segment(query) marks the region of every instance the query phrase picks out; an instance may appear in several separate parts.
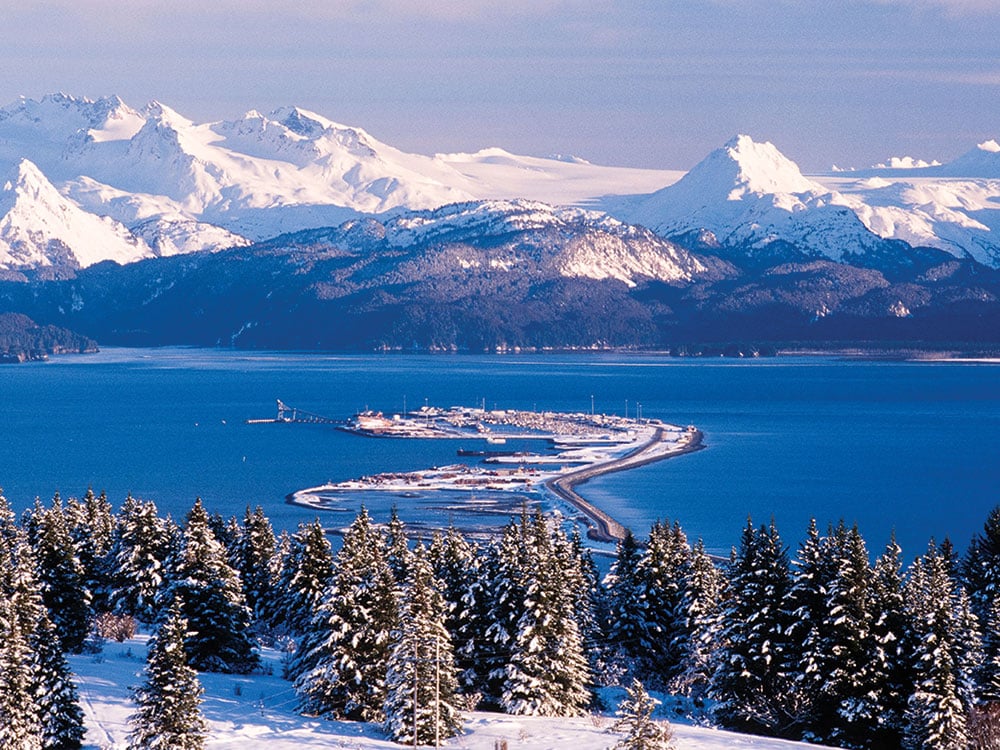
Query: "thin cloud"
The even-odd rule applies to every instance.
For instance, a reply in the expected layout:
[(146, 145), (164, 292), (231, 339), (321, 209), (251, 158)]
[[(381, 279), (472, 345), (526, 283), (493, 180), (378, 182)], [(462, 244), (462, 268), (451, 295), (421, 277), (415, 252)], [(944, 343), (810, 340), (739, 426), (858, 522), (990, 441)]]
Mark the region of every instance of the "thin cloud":
[(995, 0), (875, 0), (877, 4), (909, 7), (920, 10), (933, 10), (942, 11), (948, 15), (955, 16), (982, 15), (1000, 15), (1000, 4)]

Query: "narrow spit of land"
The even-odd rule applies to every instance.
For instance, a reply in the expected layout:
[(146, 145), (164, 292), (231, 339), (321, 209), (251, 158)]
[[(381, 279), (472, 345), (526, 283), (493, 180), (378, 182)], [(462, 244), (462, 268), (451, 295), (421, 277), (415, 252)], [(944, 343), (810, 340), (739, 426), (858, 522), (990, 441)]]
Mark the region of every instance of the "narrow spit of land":
[[(483, 439), (495, 446), (513, 439), (547, 440), (555, 446), (556, 453), (482, 451), (487, 457), (479, 467), (459, 464), (413, 472), (387, 473), (300, 490), (288, 496), (288, 502), (321, 510), (334, 508), (341, 494), (367, 490), (406, 493), (440, 490), (533, 492), (539, 489), (573, 507), (588, 519), (588, 536), (595, 541), (613, 543), (623, 539), (628, 529), (581, 496), (575, 488), (595, 477), (632, 468), (703, 449), (703, 434), (693, 426), (684, 428), (653, 419), (635, 419), (595, 414), (480, 409), (465, 407), (438, 408), (426, 406), (414, 412), (389, 417), (368, 411), (342, 423), (340, 429), (366, 437), (442, 439)], [(297, 421), (284, 415), (291, 411), (279, 401), (279, 421)]]
[(647, 442), (619, 458), (585, 467), (548, 479), (545, 483), (547, 489), (588, 516), (594, 525), (588, 530), (588, 536), (596, 541), (613, 543), (625, 538), (627, 528), (583, 498), (575, 488), (595, 477), (634, 468), (671, 457), (690, 453), (704, 448), (702, 431), (688, 429), (685, 440), (672, 443), (670, 450), (662, 450), (665, 432), (661, 427), (657, 427), (653, 437)]

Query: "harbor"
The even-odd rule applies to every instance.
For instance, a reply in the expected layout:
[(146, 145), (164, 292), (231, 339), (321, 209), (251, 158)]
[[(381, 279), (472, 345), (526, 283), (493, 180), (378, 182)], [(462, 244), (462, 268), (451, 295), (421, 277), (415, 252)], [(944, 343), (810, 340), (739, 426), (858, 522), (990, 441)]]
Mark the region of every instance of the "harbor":
[[(466, 406), (437, 407), (425, 405), (416, 410), (393, 414), (365, 410), (346, 420), (329, 420), (310, 414), (302, 421), (331, 423), (340, 430), (362, 437), (388, 439), (422, 439), (464, 441), (457, 455), (482, 459), (474, 464), (458, 463), (412, 471), (379, 473), (298, 490), (287, 496), (288, 503), (325, 511), (339, 510), (346, 496), (367, 492), (388, 493), (402, 497), (446, 497), (473, 513), (510, 513), (517, 506), (539, 498), (586, 525), (587, 535), (594, 542), (614, 543), (624, 538), (627, 528), (584, 498), (576, 489), (592, 478), (703, 449), (703, 434), (693, 426), (683, 427), (655, 419), (588, 413), (486, 409)], [(271, 421), (292, 422), (300, 412), (279, 402), (279, 418)], [(509, 443), (538, 445), (540, 450), (494, 449)], [(471, 440), (487, 447), (470, 449), (466, 446)]]

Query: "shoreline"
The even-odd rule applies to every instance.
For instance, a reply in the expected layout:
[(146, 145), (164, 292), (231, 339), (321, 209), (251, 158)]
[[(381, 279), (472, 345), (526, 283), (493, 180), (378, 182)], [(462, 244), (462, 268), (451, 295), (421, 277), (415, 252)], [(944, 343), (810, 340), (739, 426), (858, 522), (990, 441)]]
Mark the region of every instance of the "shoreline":
[[(456, 464), (409, 472), (389, 472), (301, 489), (286, 495), (289, 504), (325, 511), (339, 511), (338, 500), (352, 494), (372, 491), (407, 497), (443, 491), (467, 493), (473, 499), (477, 491), (492, 493), (539, 493), (568, 506), (581, 514), (580, 522), (587, 526), (587, 538), (599, 543), (616, 543), (624, 539), (629, 529), (582, 496), (575, 488), (594, 478), (704, 449), (703, 433), (692, 425), (686, 428), (652, 419), (636, 420), (597, 414), (476, 410), (461, 406), (443, 410), (425, 407), (417, 412), (389, 417), (366, 412), (337, 428), (359, 436), (389, 439), (433, 439), (480, 438), (500, 443), (509, 438), (545, 439), (560, 450), (555, 454), (518, 452), (488, 457), (479, 465)], [(530, 426), (530, 432), (515, 432)]]

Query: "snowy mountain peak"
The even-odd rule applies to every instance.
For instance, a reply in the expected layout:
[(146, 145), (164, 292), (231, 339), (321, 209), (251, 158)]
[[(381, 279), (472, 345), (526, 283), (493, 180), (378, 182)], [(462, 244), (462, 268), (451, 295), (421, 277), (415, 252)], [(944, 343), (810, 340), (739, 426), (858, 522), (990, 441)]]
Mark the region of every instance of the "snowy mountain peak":
[(153, 255), (147, 245), (130, 234), (126, 228), (114, 221), (89, 214), (62, 196), (33, 163), (26, 159), (20, 159), (0, 182), (0, 268), (12, 270), (54, 268), (64, 271), (87, 266), (106, 259), (112, 259), (120, 263), (130, 262)]
[(804, 177), (796, 164), (785, 156), (770, 142), (755, 142), (750, 136), (741, 134), (734, 137), (721, 148), (711, 154), (691, 171), (688, 175), (717, 180), (717, 186), (730, 188), (729, 199), (734, 200), (748, 192), (759, 194), (776, 193), (791, 193), (824, 192), (817, 184)]
[(63, 205), (68, 203), (34, 163), (26, 159), (22, 159), (9, 169), (2, 179), (2, 190), (0, 190), (0, 213), (5, 214), (25, 201), (54, 210), (60, 210)]
[(313, 112), (294, 106), (280, 108), (270, 113), (269, 118), (280, 123), (294, 133), (309, 138), (314, 138), (319, 136), (328, 129), (337, 129), (342, 127)]

